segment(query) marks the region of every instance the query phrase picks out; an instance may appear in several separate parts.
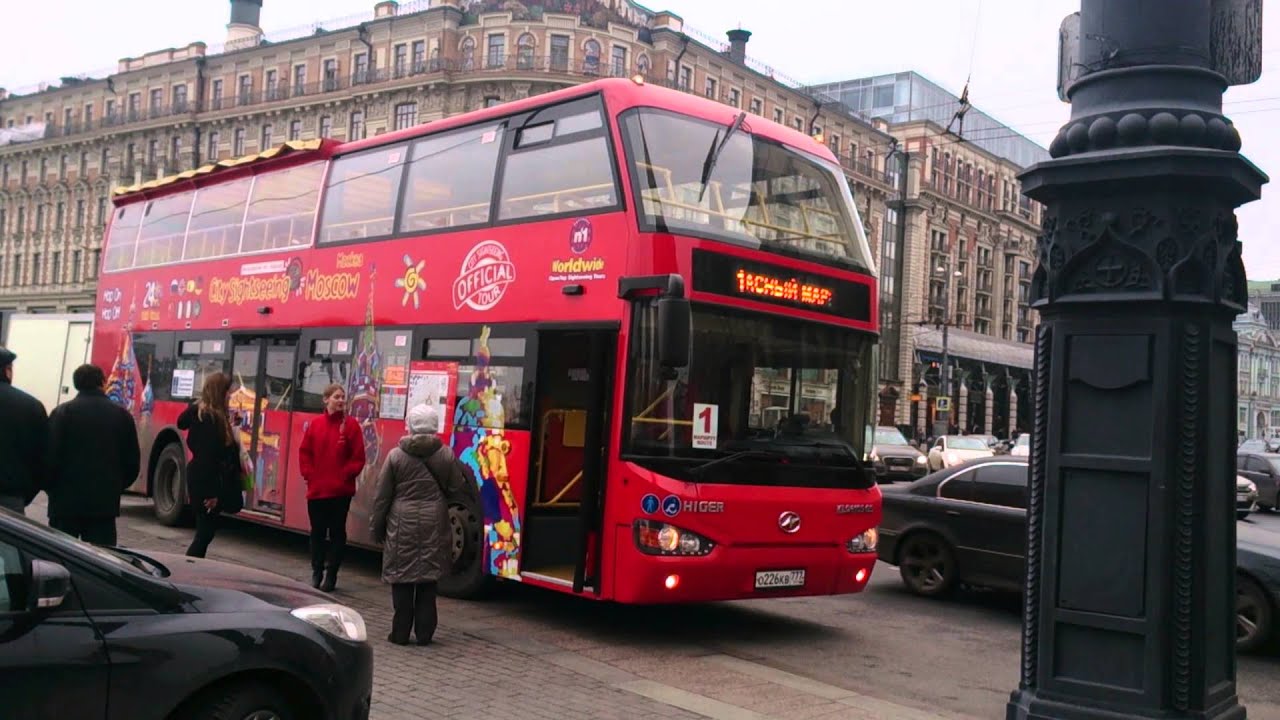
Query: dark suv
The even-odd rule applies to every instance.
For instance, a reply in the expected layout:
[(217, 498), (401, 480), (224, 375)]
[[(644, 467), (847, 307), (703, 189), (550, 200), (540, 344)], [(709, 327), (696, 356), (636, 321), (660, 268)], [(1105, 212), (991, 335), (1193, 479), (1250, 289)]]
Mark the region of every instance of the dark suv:
[(0, 510), (0, 694), (5, 718), (229, 720), (367, 720), (371, 703), (372, 653), (362, 616), (315, 589), (277, 575), (208, 560), (93, 547), (7, 510)]

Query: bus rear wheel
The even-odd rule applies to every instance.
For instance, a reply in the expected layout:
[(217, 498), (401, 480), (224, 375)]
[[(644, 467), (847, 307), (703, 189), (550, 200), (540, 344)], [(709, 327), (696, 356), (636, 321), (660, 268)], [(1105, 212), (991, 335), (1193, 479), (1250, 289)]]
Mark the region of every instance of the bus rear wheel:
[(472, 490), (473, 486), (469, 484), (468, 491), (462, 497), (450, 498), (448, 506), (452, 560), (451, 571), (439, 581), (438, 588), (441, 595), (458, 599), (476, 599), (483, 596), (491, 584), (491, 578), (485, 574), (483, 566), (483, 517), (477, 491)]
[(162, 450), (157, 459), (152, 480), (152, 493), (155, 516), (162, 525), (175, 526), (183, 523), (188, 514), (185, 453), (179, 443), (170, 443)]

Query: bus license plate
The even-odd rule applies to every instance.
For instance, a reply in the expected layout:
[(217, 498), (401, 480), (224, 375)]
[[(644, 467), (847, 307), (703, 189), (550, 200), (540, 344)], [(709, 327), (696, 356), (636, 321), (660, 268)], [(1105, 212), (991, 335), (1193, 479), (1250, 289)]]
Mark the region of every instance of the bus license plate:
[(797, 570), (765, 571), (757, 571), (755, 577), (755, 589), (767, 589), (801, 587), (805, 585), (805, 569)]

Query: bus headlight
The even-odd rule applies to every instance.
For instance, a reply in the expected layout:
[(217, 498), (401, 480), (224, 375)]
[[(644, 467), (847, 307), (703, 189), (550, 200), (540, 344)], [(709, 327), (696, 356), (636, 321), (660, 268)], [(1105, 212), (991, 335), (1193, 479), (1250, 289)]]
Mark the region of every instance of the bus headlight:
[(871, 528), (860, 534), (850, 539), (846, 544), (846, 548), (849, 553), (854, 554), (871, 553), (876, 551), (878, 540), (878, 530), (875, 528)]
[(713, 541), (694, 532), (661, 522), (637, 518), (633, 525), (634, 539), (637, 548), (645, 554), (665, 556), (704, 556), (711, 552), (715, 545)]

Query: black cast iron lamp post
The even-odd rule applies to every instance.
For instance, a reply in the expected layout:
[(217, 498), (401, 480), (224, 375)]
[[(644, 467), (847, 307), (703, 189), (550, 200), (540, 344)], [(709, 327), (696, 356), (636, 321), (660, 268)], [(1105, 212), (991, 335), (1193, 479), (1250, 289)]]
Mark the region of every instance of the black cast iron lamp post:
[(1022, 175), (1025, 194), (1047, 205), (1032, 288), (1032, 303), (1041, 315), (1036, 347), (1023, 650), (1020, 684), (1008, 703), (1008, 720), (1236, 719), (1246, 717), (1235, 691), (1234, 570), (1235, 566), (1234, 461), (1237, 395), (1236, 339), (1231, 322), (1248, 304), (1234, 209), (1259, 197), (1266, 176), (1240, 155), (1241, 137), (1221, 110), (1226, 87), (1257, 80), (1261, 64), (1261, 0), (1082, 0), (1081, 11), (1063, 24), (1062, 89), (1072, 105), (1072, 118), (1049, 147), (1052, 158)]

